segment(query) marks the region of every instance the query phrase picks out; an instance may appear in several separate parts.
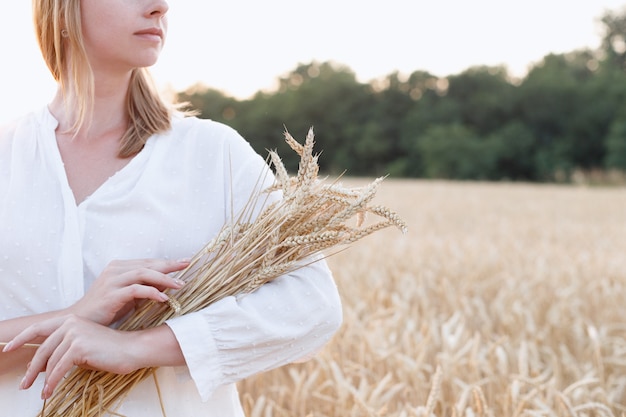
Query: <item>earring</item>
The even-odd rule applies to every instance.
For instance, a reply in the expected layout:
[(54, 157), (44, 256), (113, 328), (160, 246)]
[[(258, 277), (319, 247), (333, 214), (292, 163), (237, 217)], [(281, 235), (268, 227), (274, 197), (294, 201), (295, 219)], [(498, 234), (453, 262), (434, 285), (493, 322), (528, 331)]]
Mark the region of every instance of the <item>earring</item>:
[(61, 36), (64, 38), (68, 38), (69, 37), (69, 33), (67, 29), (63, 29), (61, 32)]

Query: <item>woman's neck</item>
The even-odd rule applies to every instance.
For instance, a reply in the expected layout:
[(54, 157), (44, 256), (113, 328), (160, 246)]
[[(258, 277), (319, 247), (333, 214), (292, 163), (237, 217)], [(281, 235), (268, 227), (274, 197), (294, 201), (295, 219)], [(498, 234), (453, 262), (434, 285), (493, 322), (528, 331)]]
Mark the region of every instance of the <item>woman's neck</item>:
[[(110, 78), (104, 79), (96, 77), (93, 107), (86, 109), (87, 118), (77, 132), (73, 132), (75, 137), (96, 138), (113, 130), (125, 130), (128, 123), (128, 117), (126, 104), (129, 81), (129, 76), (115, 79)], [(49, 106), (50, 110), (59, 123), (58, 130), (62, 132), (71, 131), (79, 117), (76, 103), (80, 103), (73, 91), (64, 92), (59, 89)]]

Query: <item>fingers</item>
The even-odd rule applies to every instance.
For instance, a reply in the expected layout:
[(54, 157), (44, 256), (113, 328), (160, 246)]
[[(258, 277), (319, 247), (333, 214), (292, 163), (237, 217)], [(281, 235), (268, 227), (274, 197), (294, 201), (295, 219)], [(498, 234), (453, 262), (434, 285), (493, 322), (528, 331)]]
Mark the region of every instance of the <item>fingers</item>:
[[(40, 346), (33, 357), (20, 384), (20, 389), (27, 389), (31, 387), (39, 374), (45, 371), (46, 375), (44, 387), (41, 394), (43, 399), (49, 398), (56, 387), (63, 378), (74, 366), (78, 366), (89, 369), (104, 369), (118, 372), (125, 369), (115, 362), (121, 355), (110, 355), (111, 347), (120, 345), (112, 338), (118, 333), (113, 330), (76, 316), (71, 315), (45, 321), (43, 325), (34, 325), (30, 327), (46, 328), (45, 332), (40, 330), (34, 333), (47, 333), (47, 329), (54, 328), (54, 330)], [(22, 333), (29, 334), (32, 330), (28, 328)], [(19, 335), (20, 339), (24, 335)]]
[(161, 290), (168, 288), (175, 289), (181, 288), (184, 284), (184, 282), (158, 271), (148, 268), (138, 268), (120, 275), (120, 279), (122, 280), (121, 285), (126, 286), (130, 286), (136, 284), (150, 285)]
[(31, 386), (38, 374), (44, 370), (46, 365), (46, 359), (54, 349), (49, 346), (57, 346), (53, 343), (55, 338), (50, 337), (63, 323), (67, 319), (63, 317), (51, 319), (30, 326), (14, 337), (5, 347), (4, 351), (6, 352), (18, 349), (22, 346), (30, 341), (43, 337), (47, 338), (37, 350), (30, 363), (28, 364), (26, 373), (20, 384), (20, 389), (25, 389)]
[(56, 344), (51, 344), (48, 339), (45, 343), (40, 346), (27, 367), (26, 373), (20, 383), (19, 388), (23, 390), (30, 388), (39, 374), (45, 370), (47, 365), (47, 360), (55, 351)]
[(41, 399), (49, 399), (57, 386), (64, 376), (72, 369), (74, 365), (80, 365), (76, 359), (76, 352), (69, 346), (63, 346), (69, 344), (63, 340), (54, 350), (51, 354), (46, 365), (46, 374), (45, 383), (41, 395)]
[(188, 266), (191, 260), (187, 259), (173, 260), (159, 259), (137, 259), (133, 260), (120, 260), (112, 261), (109, 266), (118, 270), (118, 273), (135, 269), (145, 268), (157, 271), (166, 274), (182, 270)]
[(68, 312), (104, 325), (110, 325), (115, 319), (120, 317), (119, 312), (126, 309), (129, 304), (140, 299), (149, 299), (158, 302), (163, 302), (168, 300), (167, 296), (161, 292), (168, 289), (178, 290), (185, 284), (169, 274), (183, 269), (189, 266), (190, 260), (139, 259), (137, 260), (120, 260), (112, 261), (101, 273), (84, 296), (69, 308)]
[(45, 338), (49, 336), (59, 326), (63, 319), (59, 318), (60, 319), (52, 319), (29, 326), (7, 343), (2, 352), (8, 352), (16, 350), (28, 343), (42, 337)]
[(190, 263), (190, 259), (181, 259), (176, 261), (168, 260), (157, 260), (157, 265), (153, 269), (157, 270), (162, 273), (167, 274), (179, 271), (187, 267)]
[[(92, 363), (94, 349), (102, 349), (99, 342), (94, 346), (95, 341), (102, 341), (98, 336), (90, 338), (73, 330), (79, 327), (84, 329), (88, 326), (104, 327), (98, 331), (111, 330), (106, 326), (112, 322), (118, 312), (122, 311), (136, 299), (149, 299), (158, 302), (165, 302), (170, 298), (162, 292), (166, 289), (180, 289), (184, 283), (168, 274), (188, 268), (190, 260), (143, 259), (111, 262), (92, 286), (90, 292), (73, 305), (62, 312), (71, 314), (53, 318), (31, 325), (18, 334), (4, 347), (3, 352), (8, 352), (16, 350), (28, 343), (44, 340), (35, 353), (20, 384), (20, 389), (26, 389), (32, 386), (39, 373), (46, 371), (46, 385), (42, 393), (42, 398), (49, 398), (54, 389), (67, 372), (75, 365), (85, 367), (93, 366), (100, 369), (101, 364), (109, 364), (112, 360), (108, 354), (98, 356), (98, 362)], [(72, 340), (82, 339), (82, 344), (74, 345)], [(86, 351), (82, 347), (90, 345), (92, 351)]]
[[(49, 399), (58, 385), (72, 368), (76, 366), (86, 369), (99, 370), (120, 374), (125, 374), (139, 368), (125, 353), (130, 350), (130, 344), (134, 343), (133, 332), (120, 332), (77, 317), (73, 316), (67, 319), (59, 329), (49, 336), (45, 343), (36, 354), (25, 377), (24, 385), (33, 383), (38, 373), (45, 368), (46, 376), (43, 389), (41, 395), (43, 399)], [(120, 349), (112, 353), (116, 348)]]
[(162, 290), (167, 288), (176, 289), (180, 288), (185, 283), (167, 274), (179, 271), (189, 266), (189, 260), (183, 260), (175, 261), (159, 259), (147, 259), (143, 260), (121, 261), (116, 261), (110, 264), (113, 273), (121, 278), (121, 285), (130, 285), (138, 283), (153, 286)]
[[(166, 302), (169, 298), (168, 296), (155, 287), (137, 284), (133, 284), (120, 290), (122, 299), (149, 299), (153, 300), (157, 302)], [(176, 286), (171, 288), (180, 288), (181, 285), (176, 284)]]

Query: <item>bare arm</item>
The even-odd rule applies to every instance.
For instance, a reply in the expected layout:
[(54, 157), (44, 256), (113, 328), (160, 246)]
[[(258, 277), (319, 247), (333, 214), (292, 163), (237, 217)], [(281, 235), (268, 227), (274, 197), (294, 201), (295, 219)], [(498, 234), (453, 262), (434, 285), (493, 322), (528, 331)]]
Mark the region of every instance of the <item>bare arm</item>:
[(21, 390), (30, 387), (40, 372), (46, 372), (46, 378), (42, 397), (48, 399), (65, 374), (75, 366), (106, 371), (119, 374), (125, 374), (141, 368), (167, 366), (179, 366), (185, 364), (184, 356), (173, 333), (167, 325), (140, 331), (119, 331), (76, 316), (71, 315), (51, 319), (32, 325), (17, 336), (6, 350), (19, 349), (26, 341), (36, 340), (43, 335), (50, 334), (36, 351), (20, 385)]

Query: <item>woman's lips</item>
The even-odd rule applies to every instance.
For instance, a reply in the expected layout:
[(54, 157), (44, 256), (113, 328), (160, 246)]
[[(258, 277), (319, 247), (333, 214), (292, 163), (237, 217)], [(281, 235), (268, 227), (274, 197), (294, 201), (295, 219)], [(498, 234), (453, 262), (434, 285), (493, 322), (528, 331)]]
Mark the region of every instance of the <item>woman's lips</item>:
[(163, 31), (159, 28), (147, 28), (134, 33), (136, 34), (134, 35), (144, 38), (148, 40), (157, 41), (162, 41), (163, 37)]

